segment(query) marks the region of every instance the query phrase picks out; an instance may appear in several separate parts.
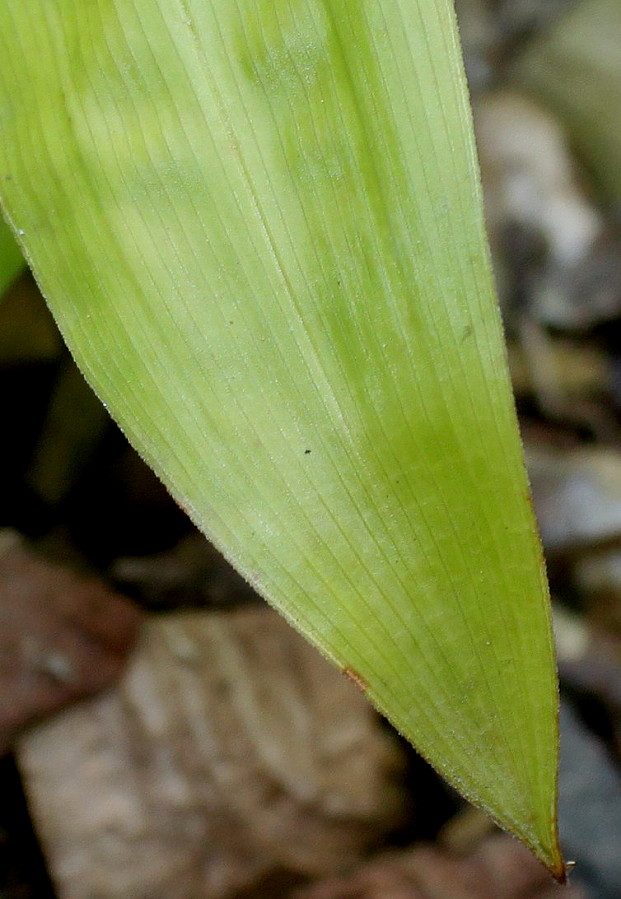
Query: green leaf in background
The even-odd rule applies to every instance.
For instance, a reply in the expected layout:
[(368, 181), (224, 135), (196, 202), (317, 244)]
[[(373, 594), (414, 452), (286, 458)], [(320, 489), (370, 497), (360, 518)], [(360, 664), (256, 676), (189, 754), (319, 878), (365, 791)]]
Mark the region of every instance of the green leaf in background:
[(447, 0), (5, 0), (0, 9), (0, 182), (8, 218), (20, 229), (39, 282), (81, 367), (122, 428), (197, 523), (255, 587), (316, 645), (364, 688), (373, 702), (459, 790), (523, 839), (560, 878), (563, 872), (556, 835), (557, 691), (545, 576), (526, 480), (489, 268), (470, 119), (452, 7)]
[(583, 0), (560, 20), (551, 33), (546, 33), (528, 49), (517, 68), (517, 80), (542, 99), (559, 117), (580, 154), (609, 200), (616, 204), (621, 202), (621, 5), (618, 0)]
[(0, 214), (0, 299), (6, 290), (14, 280), (21, 270), (26, 266), (20, 249), (10, 229)]

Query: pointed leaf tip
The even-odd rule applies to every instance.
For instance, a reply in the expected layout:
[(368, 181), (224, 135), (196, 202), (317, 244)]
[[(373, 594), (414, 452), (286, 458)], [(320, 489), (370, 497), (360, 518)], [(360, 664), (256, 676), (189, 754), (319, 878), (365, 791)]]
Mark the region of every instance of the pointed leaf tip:
[(468, 106), (451, 4), (445, 0), (183, 0), (95, 0), (91, 3), (8, 0), (0, 7), (0, 176), (0, 190), (12, 221), (19, 222), (37, 277), (76, 359), (123, 429), (197, 523), (248, 579), (334, 662), (354, 675), (378, 707), (458, 789), (529, 844), (560, 878), (562, 865), (555, 841), (558, 700), (546, 581), (525, 475), (488, 261)]

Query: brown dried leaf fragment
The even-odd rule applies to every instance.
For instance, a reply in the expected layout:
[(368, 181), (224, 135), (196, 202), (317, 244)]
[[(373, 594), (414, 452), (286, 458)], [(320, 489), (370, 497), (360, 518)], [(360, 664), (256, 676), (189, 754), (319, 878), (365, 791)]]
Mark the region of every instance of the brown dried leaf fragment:
[(269, 608), (247, 606), (237, 611), (178, 613), (149, 620), (130, 668), (118, 688), (38, 729), (21, 743), (19, 759), (39, 831), (59, 893), (74, 899), (103, 895), (110, 899), (141, 895), (154, 899), (225, 899), (285, 873), (295, 880), (339, 875), (360, 862), (366, 850), (402, 819), (403, 795), (395, 780), (402, 763), (399, 749), (362, 695)]
[(12, 742), (25, 727), (70, 703), (107, 687), (118, 677), (137, 633), (142, 614), (130, 601), (111, 590), (102, 583), (47, 561), (28, 549), (14, 531), (0, 531), (0, 751), (8, 750)]
[(294, 894), (295, 899), (555, 899), (584, 899), (583, 891), (574, 887), (566, 888), (553, 885), (549, 875), (524, 847), (504, 835), (496, 834), (484, 839), (468, 857), (461, 857), (432, 845), (419, 845), (403, 852), (387, 853), (379, 856), (348, 877), (334, 880), (299, 890)]

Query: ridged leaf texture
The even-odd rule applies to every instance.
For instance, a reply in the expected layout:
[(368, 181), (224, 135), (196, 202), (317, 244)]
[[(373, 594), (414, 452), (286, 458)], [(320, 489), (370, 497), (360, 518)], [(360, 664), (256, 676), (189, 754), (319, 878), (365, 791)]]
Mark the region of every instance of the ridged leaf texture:
[(69, 345), (89, 380), (130, 439), (194, 520), (254, 586), (353, 680), (449, 781), (532, 847), (559, 877), (563, 871), (556, 840), (557, 694), (545, 575), (527, 486), (488, 259), (469, 110), (452, 6), (444, 0), (6, 0), (0, 8), (0, 183), (5, 207)]

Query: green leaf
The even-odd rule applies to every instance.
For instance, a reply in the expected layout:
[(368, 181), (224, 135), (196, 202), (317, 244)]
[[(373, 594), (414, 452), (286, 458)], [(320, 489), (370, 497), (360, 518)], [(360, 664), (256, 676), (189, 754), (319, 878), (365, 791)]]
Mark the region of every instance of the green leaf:
[(21, 229), (40, 284), (81, 367), (122, 428), (195, 521), (256, 588), (317, 646), (364, 688), (373, 702), (459, 790), (523, 839), (560, 878), (563, 870), (556, 837), (557, 692), (546, 583), (523, 463), (487, 253), (470, 119), (452, 7), (446, 0), (5, 0), (0, 9), (0, 176), (6, 210)]
[(25, 263), (21, 251), (14, 238), (9, 227), (4, 221), (0, 214), (0, 299), (19, 273), (25, 267)]

